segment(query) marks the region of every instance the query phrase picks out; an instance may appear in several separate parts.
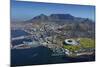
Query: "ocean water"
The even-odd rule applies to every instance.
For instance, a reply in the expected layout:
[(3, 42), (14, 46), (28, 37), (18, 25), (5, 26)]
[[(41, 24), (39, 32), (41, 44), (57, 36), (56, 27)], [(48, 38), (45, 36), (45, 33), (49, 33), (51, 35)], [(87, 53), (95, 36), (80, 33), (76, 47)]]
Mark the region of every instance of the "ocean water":
[(28, 33), (22, 30), (11, 30), (11, 38), (21, 36), (28, 35)]
[[(22, 36), (29, 35), (28, 33), (22, 30), (11, 30), (11, 38), (18, 37)], [(25, 39), (14, 40), (10, 42), (14, 45), (22, 44), (24, 40), (25, 41), (31, 42), (33, 40), (29, 39), (23, 38)]]
[(14, 66), (18, 66), (33, 65), (48, 64), (64, 63), (81, 62), (90, 61), (94, 61), (95, 60), (95, 56), (94, 55), (88, 56), (82, 56), (75, 58), (68, 57), (64, 55), (60, 56), (51, 56), (52, 52), (50, 49), (43, 46), (41, 46), (37, 47), (28, 49), (12, 49), (11, 52), (11, 65)]
[(11, 42), (13, 45), (17, 45), (22, 44), (25, 40), (27, 42), (31, 42), (33, 40), (29, 39), (20, 39), (18, 40), (14, 40)]
[[(87, 56), (88, 55), (84, 56), (77, 57), (75, 58), (65, 56), (67, 55), (57, 56), (51, 56), (52, 52), (53, 54), (52, 50), (48, 48), (43, 46), (39, 46), (39, 47), (30, 48), (26, 49), (11, 49), (11, 66), (18, 66), (33, 65), (48, 64), (64, 63), (81, 62), (90, 61), (94, 61), (95, 59), (95, 55), (91, 55)], [(10, 35), (13, 37), (22, 36), (23, 34), (27, 35), (29, 35), (25, 33), (27, 32), (21, 31), (11, 31), (12, 34)], [(31, 41), (32, 40), (24, 39), (22, 40), (20, 40), (12, 42), (12, 43), (16, 45), (20, 43), (22, 43), (23, 40), (27, 41)]]

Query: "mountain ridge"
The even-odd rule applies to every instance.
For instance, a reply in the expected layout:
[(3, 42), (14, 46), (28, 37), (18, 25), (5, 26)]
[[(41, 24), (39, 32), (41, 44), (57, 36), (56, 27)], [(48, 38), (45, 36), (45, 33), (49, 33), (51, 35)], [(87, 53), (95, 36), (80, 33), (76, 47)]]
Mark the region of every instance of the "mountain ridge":
[(74, 23), (77, 22), (95, 22), (93, 21), (88, 18), (84, 18), (72, 16), (71, 14), (51, 14), (49, 15), (41, 14), (37, 16), (36, 16), (29, 20), (25, 21), (26, 22), (55, 22), (62, 23), (66, 23), (71, 22), (69, 23), (74, 22)]

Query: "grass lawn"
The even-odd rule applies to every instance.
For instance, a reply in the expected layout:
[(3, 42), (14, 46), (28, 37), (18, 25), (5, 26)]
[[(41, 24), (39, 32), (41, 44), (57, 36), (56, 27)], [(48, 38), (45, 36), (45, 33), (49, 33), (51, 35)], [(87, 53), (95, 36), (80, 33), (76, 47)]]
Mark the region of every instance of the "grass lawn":
[(63, 47), (71, 51), (75, 51), (80, 49), (81, 48), (95, 48), (95, 40), (94, 39), (86, 38), (80, 38), (80, 45), (72, 46), (74, 45), (64, 45)]

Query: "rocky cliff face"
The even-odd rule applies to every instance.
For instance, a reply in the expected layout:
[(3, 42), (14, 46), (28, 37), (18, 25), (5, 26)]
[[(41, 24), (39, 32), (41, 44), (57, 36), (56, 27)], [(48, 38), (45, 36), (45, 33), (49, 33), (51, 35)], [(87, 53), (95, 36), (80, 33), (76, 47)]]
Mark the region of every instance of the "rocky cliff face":
[(86, 18), (83, 18), (75, 17), (69, 14), (53, 14), (46, 16), (48, 15), (41, 14), (38, 16), (34, 17), (27, 22), (47, 22), (45, 23), (50, 22), (55, 22), (59, 24), (60, 23), (71, 23), (75, 22), (73, 23), (77, 22), (75, 23), (82, 22), (90, 22), (88, 23), (92, 22), (94, 22)]

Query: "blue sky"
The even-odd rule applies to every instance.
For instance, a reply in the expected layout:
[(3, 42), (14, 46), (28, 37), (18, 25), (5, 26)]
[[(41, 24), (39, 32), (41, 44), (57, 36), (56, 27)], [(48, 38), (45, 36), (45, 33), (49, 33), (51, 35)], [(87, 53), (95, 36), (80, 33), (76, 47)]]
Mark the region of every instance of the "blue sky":
[(28, 20), (38, 15), (43, 14), (49, 15), (52, 14), (58, 14), (56, 13), (63, 14), (68, 14), (68, 13), (72, 15), (77, 17), (88, 18), (92, 20), (95, 20), (95, 7), (93, 6), (88, 6), (90, 5), (86, 6), (80, 5), (75, 5), (67, 4), (69, 5), (61, 4), (55, 4), (45, 3), (31, 2), (25, 2), (13, 1), (11, 4), (11, 19), (14, 21), (23, 21)]

